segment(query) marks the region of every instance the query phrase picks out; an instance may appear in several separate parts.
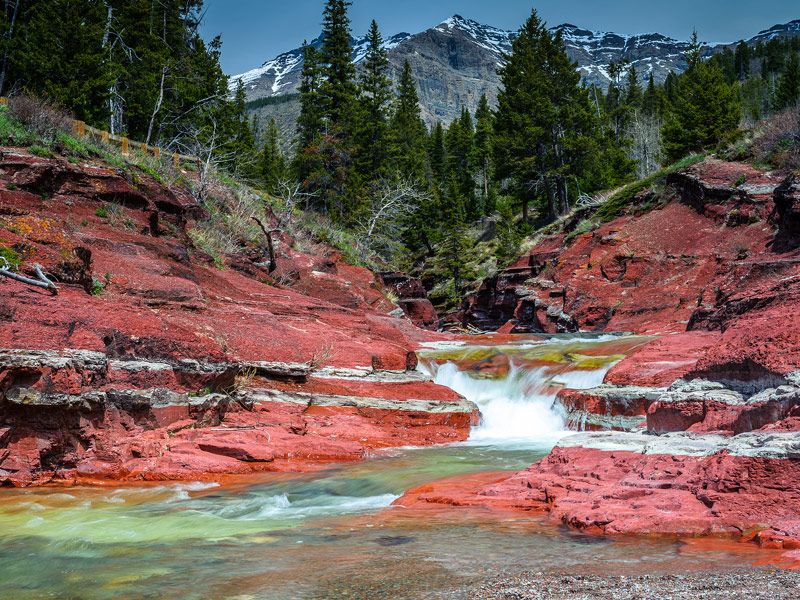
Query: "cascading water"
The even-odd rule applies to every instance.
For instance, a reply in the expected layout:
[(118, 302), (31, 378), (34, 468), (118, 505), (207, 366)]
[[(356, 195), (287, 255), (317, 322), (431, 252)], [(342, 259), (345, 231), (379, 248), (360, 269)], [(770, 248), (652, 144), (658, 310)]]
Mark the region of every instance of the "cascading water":
[[(537, 351), (545, 351), (569, 358), (586, 345), (617, 339), (609, 336), (590, 338), (571, 338), (535, 343), (528, 340), (506, 348), (509, 364), (507, 371), (487, 376), (478, 368), (467, 366), (457, 359), (441, 363), (435, 350), (424, 353), (419, 368), (434, 378), (435, 382), (450, 388), (477, 404), (482, 414), (481, 424), (474, 428), (470, 436), (470, 442), (486, 444), (532, 443), (552, 445), (560, 438), (571, 433), (566, 430), (564, 416), (558, 405), (553, 403), (560, 388), (585, 389), (600, 385), (617, 357), (613, 356), (595, 368), (579, 368), (570, 360), (543, 364), (535, 360)], [(464, 347), (459, 350), (467, 357), (470, 353), (470, 348)], [(453, 356), (452, 348), (444, 356)]]

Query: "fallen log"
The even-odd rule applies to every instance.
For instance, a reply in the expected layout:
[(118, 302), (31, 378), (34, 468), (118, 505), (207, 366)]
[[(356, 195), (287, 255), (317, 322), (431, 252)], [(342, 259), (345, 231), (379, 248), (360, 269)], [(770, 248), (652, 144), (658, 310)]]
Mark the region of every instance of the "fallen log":
[(39, 279), (33, 279), (13, 272), (9, 269), (10, 265), (4, 259), (3, 265), (0, 269), (0, 275), (30, 285), (51, 291), (54, 295), (58, 295), (58, 288), (53, 282), (48, 279), (39, 266), (35, 266), (35, 272)]

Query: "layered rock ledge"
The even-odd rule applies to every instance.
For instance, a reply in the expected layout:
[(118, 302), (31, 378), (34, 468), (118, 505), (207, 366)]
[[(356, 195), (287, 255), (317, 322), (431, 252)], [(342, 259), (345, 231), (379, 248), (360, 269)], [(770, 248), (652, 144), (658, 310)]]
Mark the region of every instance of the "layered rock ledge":
[[(0, 483), (27, 485), (55, 481), (194, 479), (269, 470), (303, 470), (324, 462), (360, 460), (375, 448), (452, 442), (465, 439), (478, 417), (477, 407), (446, 388), (434, 385), (417, 372), (390, 372), (337, 369), (320, 370), (319, 376), (302, 365), (267, 363), (250, 364), (206, 363), (188, 359), (164, 363), (134, 360), (110, 360), (102, 354), (78, 350), (60, 352), (0, 350), (2, 398), (0, 406)], [(247, 386), (240, 385), (242, 372), (247, 373)], [(181, 388), (204, 389), (198, 392), (174, 391)]]

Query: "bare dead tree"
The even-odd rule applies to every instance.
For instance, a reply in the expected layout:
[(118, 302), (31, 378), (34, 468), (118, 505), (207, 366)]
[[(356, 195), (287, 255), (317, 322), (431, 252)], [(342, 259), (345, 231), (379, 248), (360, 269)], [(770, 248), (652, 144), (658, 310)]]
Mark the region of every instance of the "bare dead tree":
[(279, 232), (281, 229), (269, 230), (267, 229), (259, 218), (254, 215), (251, 217), (260, 227), (267, 241), (270, 264), (268, 270), (270, 274), (276, 269), (277, 265), (272, 236), (272, 232)]
[(159, 90), (159, 95), (153, 109), (149, 123), (147, 135), (145, 140), (145, 144), (150, 145), (155, 120), (159, 112), (160, 112), (164, 96), (166, 75), (167, 75), (169, 64), (162, 66)]
[(396, 183), (383, 183), (376, 187), (371, 195), (371, 201), (366, 216), (359, 221), (356, 236), (357, 243), (361, 253), (362, 260), (366, 262), (368, 253), (378, 251), (388, 257), (396, 252), (399, 246), (400, 230), (406, 216), (412, 212), (423, 200), (427, 199), (427, 193), (422, 191), (408, 181), (401, 181)]
[(277, 227), (280, 228), (290, 223), (295, 208), (301, 200), (305, 200), (305, 209), (308, 210), (310, 200), (319, 194), (316, 192), (302, 192), (302, 183), (288, 179), (280, 179), (277, 184), (279, 192), (278, 196), (283, 202), (283, 209), (278, 216), (278, 222)]
[(662, 121), (657, 115), (646, 115), (637, 111), (625, 135), (632, 141), (628, 156), (637, 162), (636, 176), (640, 179), (647, 177), (659, 168), (661, 157), (661, 135)]

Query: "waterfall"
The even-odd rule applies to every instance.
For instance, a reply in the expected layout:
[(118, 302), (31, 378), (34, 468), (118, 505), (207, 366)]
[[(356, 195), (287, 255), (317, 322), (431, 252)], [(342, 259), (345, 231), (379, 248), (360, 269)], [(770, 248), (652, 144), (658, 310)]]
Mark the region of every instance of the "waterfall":
[(467, 370), (460, 369), (457, 360), (439, 364), (434, 361), (421, 361), (420, 368), (432, 376), (435, 382), (450, 388), (478, 405), (482, 416), (481, 424), (471, 431), (470, 441), (485, 443), (540, 442), (553, 442), (567, 434), (563, 412), (553, 403), (560, 388), (585, 389), (600, 385), (611, 364), (592, 370), (578, 370), (572, 364), (556, 363), (545, 366), (532, 367), (515, 363), (511, 354), (511, 365), (505, 377), (493, 378), (481, 377)]

